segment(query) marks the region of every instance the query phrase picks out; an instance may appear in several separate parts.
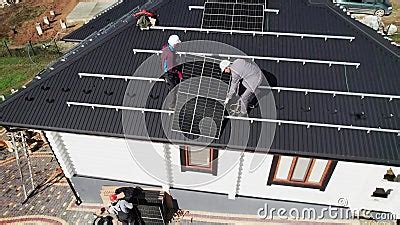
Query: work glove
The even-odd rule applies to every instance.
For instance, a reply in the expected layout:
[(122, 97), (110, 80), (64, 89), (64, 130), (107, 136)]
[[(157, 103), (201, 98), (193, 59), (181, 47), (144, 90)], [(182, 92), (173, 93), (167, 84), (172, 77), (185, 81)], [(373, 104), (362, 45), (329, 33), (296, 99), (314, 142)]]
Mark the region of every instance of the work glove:
[(224, 102), (225, 105), (228, 104), (228, 103), (230, 99), (231, 98), (226, 98), (226, 100)]
[(180, 71), (177, 72), (177, 73), (180, 80), (184, 79), (183, 78), (183, 73)]

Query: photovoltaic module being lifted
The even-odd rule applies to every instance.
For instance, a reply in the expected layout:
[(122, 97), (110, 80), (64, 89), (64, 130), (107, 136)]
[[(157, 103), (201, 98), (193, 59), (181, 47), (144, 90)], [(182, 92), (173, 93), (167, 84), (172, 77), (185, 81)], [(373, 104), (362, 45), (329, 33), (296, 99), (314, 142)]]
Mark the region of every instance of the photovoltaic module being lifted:
[(262, 32), (264, 23), (264, 14), (265, 4), (251, 4), (223, 2), (206, 2), (204, 6), (202, 28), (207, 29), (220, 29), (237, 30), (254, 31), (258, 31)]
[(225, 108), (224, 101), (227, 95), (230, 80), (230, 76), (222, 73), (219, 67), (220, 60), (203, 57), (195, 57), (194, 55), (193, 59), (183, 65), (183, 78), (179, 86), (173, 121), (172, 130), (179, 132), (218, 139), (221, 131)]

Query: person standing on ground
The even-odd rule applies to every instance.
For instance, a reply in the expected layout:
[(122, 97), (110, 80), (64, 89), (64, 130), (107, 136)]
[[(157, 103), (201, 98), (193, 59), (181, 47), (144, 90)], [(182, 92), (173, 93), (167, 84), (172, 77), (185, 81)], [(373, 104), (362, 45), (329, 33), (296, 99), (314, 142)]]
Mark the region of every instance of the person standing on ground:
[(176, 53), (175, 49), (177, 44), (182, 43), (177, 35), (171, 35), (168, 40), (168, 43), (162, 47), (161, 62), (162, 70), (164, 73), (165, 79), (168, 85), (169, 90), (171, 97), (171, 99), (167, 106), (169, 110), (170, 109), (174, 109), (175, 107), (176, 102), (177, 88), (175, 88), (180, 82), (182, 78), (182, 74), (176, 66), (177, 66), (176, 57)]
[(123, 223), (124, 224), (130, 224), (134, 219), (132, 214), (133, 204), (126, 201), (127, 200), (122, 199), (118, 199), (117, 195), (113, 194), (109, 196), (111, 202), (111, 206), (109, 206), (108, 212), (116, 215), (119, 221)]
[(226, 99), (224, 103), (228, 104), (229, 100), (231, 99), (238, 89), (239, 84), (241, 80), (243, 85), (246, 89), (244, 93), (240, 97), (237, 104), (240, 104), (240, 116), (246, 116), (247, 112), (248, 103), (255, 97), (255, 93), (257, 89), (260, 85), (262, 80), (263, 73), (257, 65), (253, 63), (247, 62), (243, 59), (237, 59), (231, 63), (230, 61), (226, 60), (221, 61), (220, 66), (221, 70), (224, 72), (232, 75), (231, 85)]

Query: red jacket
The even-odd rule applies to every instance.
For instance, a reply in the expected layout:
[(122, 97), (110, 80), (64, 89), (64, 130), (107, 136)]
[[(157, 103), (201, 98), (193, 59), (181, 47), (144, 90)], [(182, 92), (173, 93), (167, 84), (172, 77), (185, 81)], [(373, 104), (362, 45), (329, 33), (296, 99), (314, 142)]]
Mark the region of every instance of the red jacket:
[(169, 71), (172, 72), (176, 72), (178, 75), (179, 79), (182, 79), (183, 77), (183, 76), (182, 72), (178, 71), (179, 70), (173, 71), (172, 70), (176, 65), (177, 67), (176, 56), (175, 51), (171, 49), (171, 47), (167, 44), (163, 46), (161, 56), (161, 67), (163, 72), (165, 73)]

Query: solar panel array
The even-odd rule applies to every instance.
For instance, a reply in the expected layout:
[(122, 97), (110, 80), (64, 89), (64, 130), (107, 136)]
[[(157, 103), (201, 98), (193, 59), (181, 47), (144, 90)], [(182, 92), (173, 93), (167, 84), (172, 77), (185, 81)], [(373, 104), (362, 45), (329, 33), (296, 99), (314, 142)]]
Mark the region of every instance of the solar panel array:
[(172, 130), (180, 132), (218, 139), (221, 131), (225, 108), (224, 101), (227, 95), (230, 80), (230, 76), (222, 73), (219, 67), (220, 60), (203, 57), (193, 57), (193, 59), (183, 65), (183, 79), (178, 89), (177, 100), (173, 121)]
[(263, 5), (267, 6), (267, 0), (207, 0), (206, 2), (223, 3), (227, 3), (244, 4), (265, 4)]
[(206, 2), (204, 6), (202, 28), (215, 29), (241, 30), (250, 31), (258, 31), (262, 32), (264, 23), (264, 12), (265, 4), (232, 3), (228, 0), (224, 0), (227, 2)]

